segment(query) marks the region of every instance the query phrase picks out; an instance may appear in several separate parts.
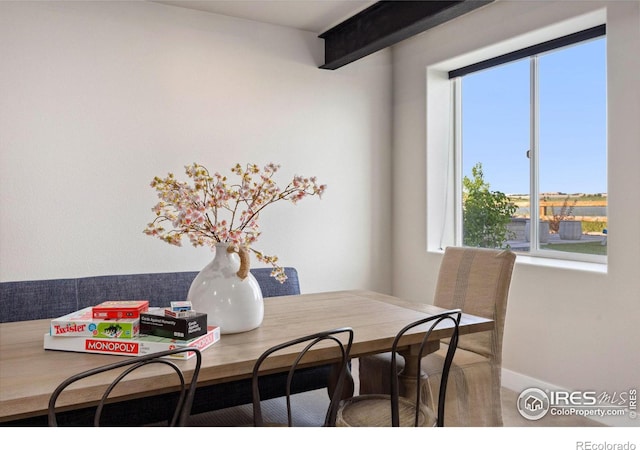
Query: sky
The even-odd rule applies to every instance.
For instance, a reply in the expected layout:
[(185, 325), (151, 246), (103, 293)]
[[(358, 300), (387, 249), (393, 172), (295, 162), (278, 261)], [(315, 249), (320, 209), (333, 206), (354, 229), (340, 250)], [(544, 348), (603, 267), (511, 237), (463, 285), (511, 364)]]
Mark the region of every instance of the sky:
[[(539, 142), (540, 192), (585, 193), (606, 193), (606, 41), (604, 37), (552, 51), (539, 56)], [(490, 184), (490, 189), (510, 194), (525, 194), (529, 192), (529, 160), (526, 155), (530, 145), (530, 62), (528, 58), (464, 76), (462, 80), (462, 97), (463, 175), (471, 176), (471, 167), (478, 162), (482, 163), (485, 181)]]

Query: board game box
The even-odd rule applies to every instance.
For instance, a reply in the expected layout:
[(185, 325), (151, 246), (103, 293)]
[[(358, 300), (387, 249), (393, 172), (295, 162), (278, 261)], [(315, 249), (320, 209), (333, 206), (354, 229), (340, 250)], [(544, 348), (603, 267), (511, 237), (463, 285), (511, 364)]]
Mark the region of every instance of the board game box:
[(179, 339), (191, 339), (199, 336), (207, 332), (207, 313), (194, 313), (187, 317), (173, 317), (165, 314), (165, 308), (150, 308), (148, 311), (140, 315), (140, 333), (142, 334)]
[[(220, 340), (220, 327), (209, 326), (206, 334), (191, 340), (180, 340), (164, 338), (153, 336), (141, 335), (133, 339), (107, 339), (87, 337), (55, 337), (48, 333), (44, 335), (44, 350), (55, 350), (133, 356), (143, 355), (181, 347), (195, 347), (202, 351)], [(166, 357), (173, 359), (188, 359), (196, 355), (192, 352), (173, 355)]]
[(88, 337), (130, 339), (136, 337), (139, 333), (139, 318), (131, 319), (93, 319), (92, 307), (88, 307), (51, 320), (50, 331), (50, 335), (58, 337), (74, 337), (83, 336)]
[(148, 300), (122, 300), (120, 301), (107, 301), (93, 307), (93, 318), (100, 319), (105, 319), (138, 318), (141, 313), (147, 311), (149, 306)]

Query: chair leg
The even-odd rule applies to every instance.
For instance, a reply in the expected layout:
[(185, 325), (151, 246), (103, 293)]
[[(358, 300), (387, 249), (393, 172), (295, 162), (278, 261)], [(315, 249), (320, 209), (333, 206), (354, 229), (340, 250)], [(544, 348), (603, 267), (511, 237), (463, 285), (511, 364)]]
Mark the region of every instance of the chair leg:
[[(355, 385), (352, 373), (347, 366), (347, 371), (343, 386), (343, 393), (341, 397), (342, 400), (352, 397), (354, 394), (354, 387)], [(333, 364), (329, 375), (328, 386), (328, 392), (329, 398), (332, 398), (340, 373), (340, 364)]]

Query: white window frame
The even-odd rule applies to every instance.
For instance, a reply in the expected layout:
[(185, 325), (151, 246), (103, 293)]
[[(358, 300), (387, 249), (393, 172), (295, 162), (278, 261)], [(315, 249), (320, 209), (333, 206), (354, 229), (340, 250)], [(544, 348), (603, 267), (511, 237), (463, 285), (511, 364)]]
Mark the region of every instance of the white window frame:
[[(427, 148), (427, 252), (441, 253), (447, 245), (462, 246), (462, 231), (461, 184), (457, 181), (462, 179), (459, 146), (461, 136), (455, 133), (453, 123), (461, 108), (455, 104), (461, 100), (455, 96), (452, 81), (448, 79), (447, 73), (459, 67), (472, 64), (522, 48), (605, 23), (606, 14), (603, 9), (563, 23), (501, 43), (461, 55), (426, 68)], [(518, 253), (517, 263), (590, 271), (606, 274), (608, 256), (588, 255), (547, 250), (535, 251), (524, 253)], [(539, 217), (537, 205), (538, 198), (531, 198), (532, 221)], [(536, 234), (529, 239), (532, 244), (537, 242), (537, 227), (532, 227)], [(532, 164), (537, 164), (537, 154), (533, 156)], [(535, 177), (531, 177), (532, 183), (537, 182)]]

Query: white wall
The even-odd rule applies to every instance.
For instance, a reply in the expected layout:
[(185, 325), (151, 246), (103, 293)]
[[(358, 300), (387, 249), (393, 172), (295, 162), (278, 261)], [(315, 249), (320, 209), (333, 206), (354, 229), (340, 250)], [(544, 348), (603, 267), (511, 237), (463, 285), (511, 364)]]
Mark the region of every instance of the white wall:
[[(438, 203), (445, 186), (445, 163), (437, 155), (447, 151), (437, 117), (429, 116), (425, 103), (442, 105), (441, 91), (427, 89), (427, 69), (455, 57), (482, 51), (490, 53), (496, 44), (507, 44), (528, 34), (562, 22), (604, 8), (607, 22), (608, 107), (609, 135), (608, 142), (609, 212), (608, 273), (528, 264), (519, 256), (512, 281), (504, 338), (503, 367), (516, 374), (524, 374), (538, 381), (565, 388), (619, 391), (639, 386), (640, 380), (640, 236), (638, 225), (640, 221), (640, 130), (640, 1), (607, 2), (587, 1), (498, 1), (412, 38), (393, 47), (394, 77), (393, 226), (394, 257), (393, 294), (415, 301), (430, 302), (441, 257), (439, 251), (427, 251), (427, 234), (440, 233), (442, 218)], [(433, 127), (425, 131), (426, 122)]]
[(261, 220), (263, 234), (256, 248), (279, 255), (281, 264), (298, 267), (303, 292), (355, 288), (390, 291), (390, 204), (391, 86), (391, 51), (378, 53), (336, 72), (317, 69), (323, 61), (323, 41), (312, 33), (147, 2), (0, 2), (0, 281), (131, 273), (199, 270), (213, 257), (208, 249), (191, 247), (187, 241), (181, 249), (141, 233), (153, 216), (150, 208), (158, 201), (149, 183), (155, 175), (164, 176), (171, 171), (184, 178), (183, 165), (198, 161), (213, 170), (225, 171), (237, 162), (281, 163), (280, 182), (285, 183), (295, 174), (314, 175), (329, 187), (323, 199), (309, 198), (296, 205), (276, 204), (266, 210)]

